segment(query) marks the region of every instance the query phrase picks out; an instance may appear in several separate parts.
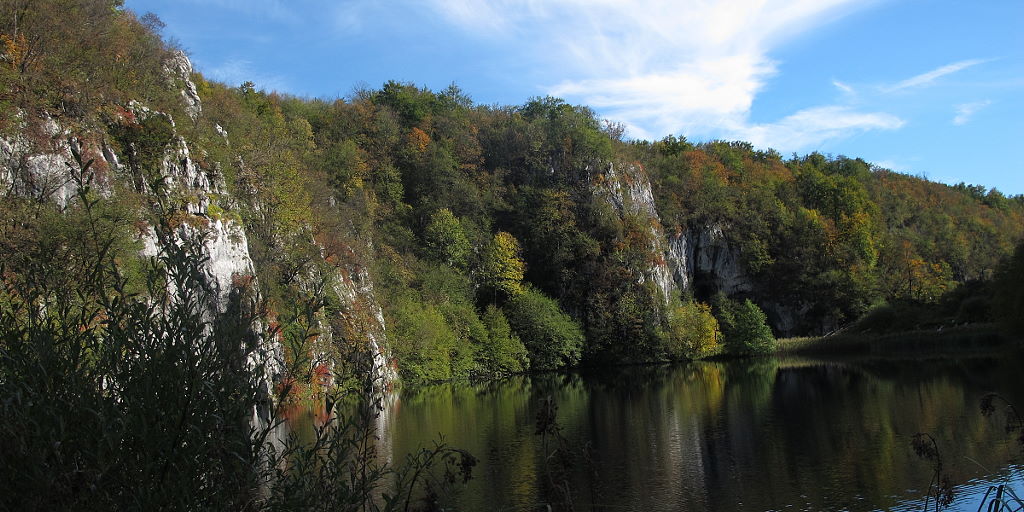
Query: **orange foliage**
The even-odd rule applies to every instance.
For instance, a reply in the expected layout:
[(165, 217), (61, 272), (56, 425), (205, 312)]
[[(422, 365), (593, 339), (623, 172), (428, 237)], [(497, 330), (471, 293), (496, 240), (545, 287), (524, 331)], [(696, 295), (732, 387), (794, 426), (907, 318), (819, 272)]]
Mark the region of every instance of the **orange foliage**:
[(415, 152), (420, 153), (425, 152), (427, 147), (430, 142), (430, 136), (422, 130), (414, 126), (407, 137), (408, 144)]
[(7, 34), (0, 34), (0, 42), (3, 46), (3, 50), (6, 56), (6, 61), (11, 69), (19, 69), (24, 62), (28, 52), (28, 44), (24, 34), (19, 34), (13, 38)]

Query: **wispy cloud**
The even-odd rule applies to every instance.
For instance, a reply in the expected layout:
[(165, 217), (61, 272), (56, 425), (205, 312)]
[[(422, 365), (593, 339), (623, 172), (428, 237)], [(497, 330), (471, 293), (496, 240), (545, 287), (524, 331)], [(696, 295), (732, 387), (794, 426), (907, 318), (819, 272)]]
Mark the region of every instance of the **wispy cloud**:
[(852, 86), (846, 84), (837, 80), (833, 80), (832, 83), (835, 87), (844, 93), (849, 94), (854, 94), (855, 92)]
[(912, 77), (897, 83), (891, 86), (883, 88), (884, 92), (892, 92), (904, 89), (925, 86), (930, 84), (942, 77), (976, 65), (987, 61), (983, 59), (971, 59), (952, 63)]
[(273, 75), (265, 75), (255, 70), (251, 62), (243, 59), (236, 59), (226, 61), (216, 66), (205, 68), (209, 76), (216, 80), (233, 85), (239, 85), (247, 81), (251, 81), (260, 89), (275, 91), (284, 91), (289, 90), (288, 85), (281, 76)]
[[(820, 106), (803, 110), (772, 124), (752, 124), (749, 119), (755, 98), (778, 70), (768, 53), (782, 41), (821, 26), (869, 3), (850, 0), (739, 0), (731, 2), (656, 0), (634, 3), (610, 0), (432, 0), (430, 5), (448, 21), (472, 33), (494, 39), (507, 38), (516, 42), (529, 59), (554, 65), (564, 79), (547, 87), (548, 93), (592, 106), (608, 117), (625, 123), (634, 137), (655, 138), (675, 133), (701, 137), (744, 136), (773, 145), (784, 151), (805, 149), (807, 145), (860, 130), (899, 128), (903, 121), (884, 113), (859, 113), (842, 106)], [(837, 81), (836, 87), (852, 92), (850, 87)]]
[(908, 173), (911, 171), (910, 167), (900, 162), (892, 160), (878, 160), (873, 162), (873, 165), (878, 168), (885, 169), (902, 173)]
[(829, 139), (839, 138), (870, 130), (896, 130), (906, 123), (896, 116), (880, 112), (866, 113), (855, 111), (849, 107), (841, 106), (825, 106), (802, 110), (777, 122), (740, 127), (735, 130), (735, 134), (741, 138), (761, 147), (792, 148), (803, 148), (814, 147)]
[(966, 124), (975, 113), (993, 103), (989, 100), (962, 104), (955, 106), (956, 114), (953, 120), (953, 124), (958, 125)]
[(620, 78), (605, 78), (568, 81), (553, 87), (550, 91), (553, 95), (579, 98), (583, 103), (602, 109), (608, 116), (624, 120), (634, 131), (645, 136), (657, 136), (640, 127), (649, 127), (663, 135), (681, 130), (700, 130), (710, 126), (734, 126), (746, 119), (756, 92), (763, 86), (763, 81), (775, 71), (773, 65), (764, 61), (751, 61), (749, 55), (687, 63), (674, 70)]

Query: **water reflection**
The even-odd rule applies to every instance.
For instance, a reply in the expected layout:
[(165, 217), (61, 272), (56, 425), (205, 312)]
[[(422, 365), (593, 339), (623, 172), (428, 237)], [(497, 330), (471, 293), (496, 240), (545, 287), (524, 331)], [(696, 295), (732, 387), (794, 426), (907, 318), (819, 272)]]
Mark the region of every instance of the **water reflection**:
[(558, 404), (558, 422), (577, 454), (569, 478), (578, 510), (769, 510), (791, 508), (818, 510), (867, 510), (903, 507), (923, 495), (931, 477), (930, 466), (914, 454), (909, 441), (916, 432), (929, 432), (938, 440), (946, 465), (956, 482), (999, 475), (1021, 451), (1004, 432), (1001, 420), (982, 417), (977, 406), (982, 394), (998, 390), (1015, 403), (1024, 404), (1024, 394), (1017, 369), (1022, 359), (1017, 353), (967, 359), (898, 362), (777, 360), (628, 368), (579, 374), (521, 377), (479, 385), (442, 385), (405, 393), (391, 404), (382, 440), (398, 458), (443, 436), (450, 444), (468, 449), (481, 460), (473, 480), (453, 505), (462, 510), (534, 510), (556, 498), (544, 492), (545, 461), (534, 426), (540, 401), (549, 395)]

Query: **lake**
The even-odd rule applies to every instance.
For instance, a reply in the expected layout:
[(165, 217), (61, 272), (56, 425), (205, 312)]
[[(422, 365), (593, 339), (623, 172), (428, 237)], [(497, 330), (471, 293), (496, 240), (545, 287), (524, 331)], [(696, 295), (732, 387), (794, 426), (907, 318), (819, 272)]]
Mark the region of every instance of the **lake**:
[[(640, 366), (518, 377), (476, 385), (448, 384), (404, 391), (388, 402), (381, 442), (385, 455), (399, 463), (405, 455), (442, 437), (451, 445), (467, 449), (479, 459), (472, 480), (448, 502), (449, 509), (522, 511), (567, 508), (562, 489), (567, 489), (575, 510), (719, 510), (920, 510), (932, 476), (931, 464), (916, 455), (910, 442), (916, 432), (932, 435), (958, 493), (952, 510), (975, 510), (989, 485), (1008, 482), (1013, 490), (1024, 497), (1024, 468), (1013, 465), (1020, 461), (1021, 447), (1005, 429), (1006, 417), (1002, 409), (990, 418), (980, 414), (980, 400), (987, 392), (998, 392), (1012, 402), (1024, 405), (1023, 353), (1015, 352), (917, 360), (807, 359), (761, 359), (654, 366)], [(557, 406), (556, 419), (568, 458), (547, 457), (559, 444), (555, 438), (537, 435), (537, 414), (546, 398)]]

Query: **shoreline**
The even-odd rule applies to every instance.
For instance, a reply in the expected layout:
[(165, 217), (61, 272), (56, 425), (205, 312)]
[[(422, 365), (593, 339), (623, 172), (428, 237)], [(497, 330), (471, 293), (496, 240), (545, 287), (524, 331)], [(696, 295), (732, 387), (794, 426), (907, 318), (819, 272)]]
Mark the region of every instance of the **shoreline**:
[(802, 337), (777, 339), (776, 348), (770, 355), (821, 355), (870, 354), (878, 356), (944, 353), (959, 353), (987, 351), (1021, 343), (1021, 339), (1005, 334), (994, 322), (983, 324), (972, 324), (936, 329), (920, 329), (909, 331), (882, 333), (860, 332), (842, 332), (820, 337)]
[(743, 360), (753, 363), (766, 358), (810, 357), (814, 359), (825, 357), (867, 356), (874, 359), (902, 360), (909, 357), (922, 358), (990, 353), (1009, 348), (1024, 346), (1024, 339), (1008, 336), (994, 323), (971, 324), (941, 329), (923, 329), (879, 334), (865, 333), (839, 332), (828, 336), (783, 338), (777, 339), (775, 349), (768, 353), (739, 356), (722, 354), (699, 360), (672, 360), (625, 362), (617, 364), (585, 365), (551, 370), (529, 371), (490, 378), (440, 381), (412, 385), (404, 384), (402, 388), (412, 390), (447, 384), (468, 383), (472, 385), (481, 385), (497, 382), (516, 377), (527, 377), (545, 374), (591, 373), (611, 369), (657, 366), (696, 362), (733, 362)]

